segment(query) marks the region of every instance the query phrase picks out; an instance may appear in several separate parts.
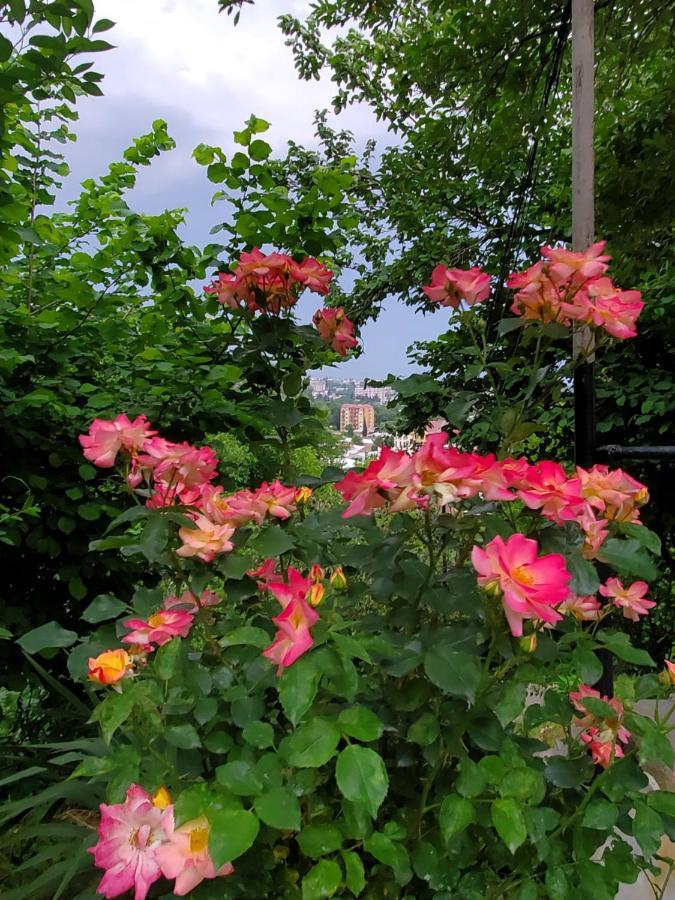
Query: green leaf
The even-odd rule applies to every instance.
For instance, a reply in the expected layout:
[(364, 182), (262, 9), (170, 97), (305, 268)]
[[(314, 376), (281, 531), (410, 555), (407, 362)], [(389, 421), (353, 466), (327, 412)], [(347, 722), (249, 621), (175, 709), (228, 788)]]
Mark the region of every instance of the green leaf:
[(317, 858), (336, 851), (342, 846), (343, 838), (341, 831), (334, 825), (328, 824), (308, 825), (297, 835), (297, 841), (303, 854), (312, 858)]
[(603, 544), (599, 552), (599, 559), (609, 564), (621, 575), (641, 579), (650, 582), (658, 578), (658, 570), (648, 553), (637, 539), (629, 539), (609, 538)]
[(128, 718), (132, 711), (135, 700), (133, 692), (127, 691), (122, 693), (111, 692), (95, 709), (91, 717), (100, 724), (104, 740), (108, 745), (112, 737), (117, 730)]
[(358, 897), (360, 893), (364, 890), (366, 883), (365, 873), (363, 863), (359, 855), (353, 851), (343, 850), (341, 855), (345, 869), (345, 882), (348, 889), (353, 895)]
[(174, 637), (172, 640), (158, 649), (154, 659), (155, 670), (159, 678), (163, 680), (169, 680), (175, 674), (181, 654), (182, 640), (180, 637)]
[(210, 809), (208, 817), (210, 822), (209, 849), (211, 857), (216, 868), (234, 860), (247, 851), (253, 844), (257, 836), (259, 828), (258, 818), (252, 812), (241, 809), (228, 809), (220, 810)]
[(572, 656), (575, 667), (583, 682), (591, 685), (596, 683), (601, 677), (603, 669), (602, 664), (597, 655), (588, 646), (580, 645), (574, 649)]
[(245, 625), (234, 629), (219, 639), (219, 643), (222, 647), (241, 646), (251, 646), (261, 648), (267, 647), (271, 641), (270, 635), (262, 629), (254, 626)]
[(260, 721), (250, 721), (245, 724), (242, 732), (244, 740), (250, 745), (260, 749), (264, 749), (273, 746), (274, 742), (274, 729), (269, 723)]
[(299, 801), (295, 794), (287, 788), (275, 787), (254, 799), (254, 808), (259, 819), (267, 825), (280, 830), (299, 830), (301, 822), (301, 813)]
[(475, 699), (476, 693), (481, 677), (482, 669), (478, 658), (465, 652), (448, 650), (442, 642), (429, 649), (425, 655), (424, 664), (425, 671), (429, 679), (438, 687), (447, 693), (457, 696), (463, 696), (472, 703)]
[(525, 708), (525, 700), (527, 692), (527, 688), (524, 684), (513, 681), (508, 681), (500, 690), (500, 694), (495, 702), (492, 703), (492, 709), (504, 729), (518, 717)]
[(78, 638), (77, 632), (67, 630), (54, 621), (51, 621), (26, 633), (16, 640), (25, 653), (34, 654), (50, 649), (70, 647)]
[(203, 743), (206, 749), (213, 753), (224, 754), (228, 752), (233, 747), (233, 739), (227, 732), (220, 730), (215, 730), (205, 737)]
[(316, 695), (320, 675), (314, 655), (310, 654), (301, 658), (292, 666), (285, 669), (279, 681), (279, 698), (285, 714), (291, 723), (295, 726), (311, 706)]
[(621, 659), (632, 664), (655, 667), (655, 663), (647, 652), (641, 649), (632, 646), (629, 636), (624, 632), (612, 632), (600, 630), (597, 635), (597, 639), (604, 644), (608, 650)]
[(549, 757), (546, 762), (544, 772), (547, 780), (558, 787), (565, 788), (577, 788), (589, 778), (593, 771), (592, 762), (586, 757), (579, 759), (569, 759), (559, 756)]
[(263, 789), (262, 782), (251, 764), (244, 760), (236, 760), (216, 767), (216, 779), (233, 794), (240, 796), (253, 796), (261, 794)]
[(154, 563), (159, 561), (167, 545), (169, 537), (169, 522), (167, 518), (161, 514), (157, 514), (147, 521), (139, 539), (138, 544), (140, 550), (149, 562)]
[(448, 843), (467, 828), (475, 819), (475, 812), (474, 805), (464, 797), (455, 794), (444, 797), (439, 812), (439, 822), (444, 841)]
[(261, 556), (268, 558), (274, 558), (279, 556), (295, 547), (295, 542), (289, 534), (279, 526), (275, 525), (267, 528), (250, 541), (248, 546)]
[(582, 822), (583, 826), (588, 828), (602, 830), (608, 830), (612, 828), (616, 821), (618, 816), (618, 808), (613, 804), (606, 800), (599, 798), (591, 801), (587, 807)]
[(657, 790), (646, 795), (646, 799), (650, 806), (658, 812), (666, 816), (675, 817), (675, 793), (671, 791)]
[(319, 900), (332, 897), (341, 885), (342, 877), (340, 866), (334, 860), (322, 860), (317, 864), (302, 879), (302, 900)]
[(620, 523), (620, 528), (621, 532), (636, 540), (651, 553), (659, 557), (662, 552), (662, 543), (660, 537), (655, 533), (642, 525), (631, 523)]
[(496, 830), (512, 854), (518, 849), (525, 840), (527, 836), (525, 820), (520, 806), (513, 798), (504, 798), (493, 801), (491, 805), (491, 819)]
[(506, 318), (499, 321), (497, 328), (499, 336), (502, 336), (523, 327), (525, 323), (522, 317), (520, 318)]
[(271, 154), (272, 150), (271, 146), (263, 140), (258, 139), (251, 142), (249, 146), (249, 155), (252, 160), (257, 161), (263, 161)]
[(610, 704), (598, 698), (590, 697), (583, 698), (583, 704), (586, 709), (598, 718), (612, 720), (616, 718), (616, 712)]
[(576, 553), (570, 553), (566, 555), (566, 566), (572, 577), (569, 587), (573, 593), (582, 596), (589, 596), (596, 593), (600, 585), (600, 580), (594, 565), (589, 561), (583, 558), (577, 551)]
[(652, 858), (659, 850), (663, 837), (664, 832), (663, 821), (660, 815), (643, 800), (635, 800), (635, 814), (633, 820), (633, 835), (638, 843), (642, 852), (647, 859)]
[(383, 732), (383, 724), (376, 714), (366, 707), (357, 705), (343, 709), (339, 715), (337, 722), (343, 733), (360, 741), (367, 742), (377, 740)]
[(459, 765), (459, 775), (455, 784), (456, 789), (458, 793), (465, 797), (471, 798), (479, 796), (485, 788), (486, 781), (478, 765), (465, 755), (462, 759)]
[(81, 618), (90, 623), (96, 623), (116, 618), (127, 609), (126, 604), (110, 594), (101, 594), (96, 597), (86, 608), (82, 614)]
[(93, 26), (92, 30), (92, 34), (100, 33), (108, 30), (114, 27), (115, 23), (111, 20), (103, 18), (97, 21)]
[(364, 849), (382, 863), (389, 866), (394, 872), (394, 876), (397, 882), (403, 885), (410, 881), (413, 875), (407, 851), (404, 846), (396, 842), (386, 835), (380, 832), (375, 832), (364, 841)]
[(200, 738), (194, 726), (188, 723), (169, 726), (165, 732), (165, 737), (168, 743), (175, 747), (182, 749), (195, 749), (201, 746)]
[(425, 747), (431, 744), (438, 738), (440, 731), (440, 726), (437, 718), (433, 713), (425, 712), (409, 727), (407, 734), (407, 740)]
[(389, 784), (385, 765), (380, 755), (370, 748), (353, 745), (341, 750), (336, 765), (336, 779), (339, 790), (346, 799), (365, 805), (374, 819), (387, 793)]
[(300, 768), (312, 768), (322, 766), (335, 755), (340, 738), (340, 732), (332, 721), (321, 718), (316, 718), (299, 726), (294, 733), (282, 740), (279, 749), (280, 754), (290, 765)]

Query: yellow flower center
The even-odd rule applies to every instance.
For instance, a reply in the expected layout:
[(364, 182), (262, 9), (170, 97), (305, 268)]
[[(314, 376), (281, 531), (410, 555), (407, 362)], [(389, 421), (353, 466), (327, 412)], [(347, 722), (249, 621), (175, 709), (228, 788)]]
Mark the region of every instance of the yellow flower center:
[(190, 832), (189, 847), (191, 853), (199, 853), (206, 849), (208, 845), (209, 831), (209, 827), (197, 827)]
[(525, 566), (515, 567), (512, 573), (512, 577), (521, 584), (528, 586), (533, 585), (535, 579)]
[(153, 628), (159, 627), (163, 624), (163, 617), (161, 613), (157, 613), (150, 616), (147, 621), (149, 625)]

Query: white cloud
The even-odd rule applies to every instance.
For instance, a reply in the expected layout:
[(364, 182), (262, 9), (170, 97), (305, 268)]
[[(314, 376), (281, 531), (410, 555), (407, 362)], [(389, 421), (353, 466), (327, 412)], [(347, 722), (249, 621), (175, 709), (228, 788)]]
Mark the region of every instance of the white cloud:
[[(314, 110), (329, 107), (334, 87), (328, 78), (310, 82), (300, 81), (294, 68), (292, 55), (277, 25), (277, 17), (286, 11), (301, 15), (309, 9), (308, 0), (261, 0), (252, 7), (244, 6), (239, 25), (235, 27), (232, 18), (218, 12), (217, 0), (96, 0), (97, 15), (115, 20), (117, 26), (107, 34), (118, 48), (97, 58), (97, 67), (106, 74), (103, 89), (111, 101), (131, 102), (159, 109), (172, 108), (176, 114), (192, 122), (197, 139), (229, 147), (232, 133), (251, 112), (273, 123), (269, 138), (275, 149), (281, 149), (289, 138), (304, 144), (312, 142)], [(350, 109), (339, 121), (354, 130), (361, 141), (383, 130), (366, 107)]]

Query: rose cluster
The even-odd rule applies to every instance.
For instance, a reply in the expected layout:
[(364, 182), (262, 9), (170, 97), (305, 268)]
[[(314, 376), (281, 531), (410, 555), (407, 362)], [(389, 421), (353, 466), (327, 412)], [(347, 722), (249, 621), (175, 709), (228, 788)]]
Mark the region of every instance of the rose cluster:
[[(413, 455), (387, 448), (361, 472), (350, 471), (335, 487), (349, 503), (343, 517), (367, 514), (386, 505), (391, 512), (435, 508), (443, 510), (479, 495), (486, 501), (519, 502), (557, 524), (576, 523), (584, 536), (583, 553), (586, 558), (595, 559), (608, 535), (610, 522), (640, 523), (639, 507), (648, 501), (648, 489), (625, 472), (598, 465), (586, 470), (578, 466), (574, 475), (569, 477), (560, 463), (545, 461), (532, 465), (524, 458), (498, 460), (494, 455), (465, 452), (447, 444), (447, 436), (442, 433), (429, 435)], [(482, 586), (500, 595), (513, 636), (521, 636), (523, 618), (549, 624), (560, 620), (564, 611), (581, 621), (598, 619), (603, 610), (596, 598), (571, 595), (568, 586), (570, 579), (562, 556), (555, 554), (537, 559), (537, 542), (517, 533), (506, 541), (497, 536), (485, 548), (475, 547), (472, 558)], [(646, 613), (655, 603), (645, 598), (647, 585), (642, 581), (625, 588), (617, 578), (611, 578), (600, 592), (633, 621)]]
[[(630, 733), (622, 724), (624, 711), (622, 703), (616, 698), (601, 697), (600, 692), (582, 683), (577, 690), (568, 695), (578, 714), (573, 723), (583, 729), (578, 736), (587, 746), (595, 763), (606, 769), (615, 759), (623, 756), (621, 743), (626, 744), (630, 738)], [(589, 709), (589, 699), (593, 705), (594, 701), (600, 701), (605, 706), (600, 708), (601, 715)]]
[(556, 322), (566, 325), (577, 323), (605, 331), (614, 338), (623, 339), (636, 337), (636, 322), (644, 305), (639, 290), (622, 291), (605, 275), (610, 257), (603, 254), (606, 242), (602, 241), (592, 245), (585, 252), (574, 252), (562, 247), (541, 247), (542, 259), (524, 271), (510, 275), (507, 286), (517, 290), (511, 310), (515, 315), (545, 323)]
[(306, 289), (323, 295), (327, 294), (333, 275), (331, 271), (315, 259), (309, 257), (298, 263), (288, 255), (276, 252), (266, 255), (256, 247), (250, 252), (243, 252), (232, 274), (220, 272), (213, 284), (205, 288), (206, 293), (213, 294), (218, 302), (232, 309), (245, 308), (252, 312), (270, 312), (276, 314), (295, 305), (301, 293)]
[[(283, 309), (291, 309), (305, 289), (324, 295), (328, 293), (333, 273), (316, 259), (309, 257), (298, 263), (289, 255), (276, 252), (266, 255), (256, 248), (249, 252), (243, 252), (233, 272), (220, 272), (212, 284), (205, 287), (205, 292), (229, 309), (246, 310), (250, 313), (271, 313), (278, 316)], [(342, 357), (358, 345), (353, 324), (346, 315), (343, 308), (323, 307), (314, 314), (313, 323), (323, 341)]]
[[(123, 413), (111, 421), (95, 419), (86, 435), (79, 436), (85, 457), (100, 467), (113, 467), (120, 453), (124, 460), (127, 483), (133, 491), (145, 485), (150, 495), (145, 504), (154, 509), (180, 505), (194, 525), (181, 527), (179, 533), (182, 543), (176, 554), (185, 557), (196, 557), (208, 563), (218, 555), (233, 549), (231, 539), (236, 528), (249, 523), (261, 525), (267, 517), (280, 520), (288, 519), (297, 509), (298, 491), (279, 482), (263, 483), (255, 491), (243, 490), (227, 496), (222, 487), (212, 483), (217, 476), (217, 456), (210, 447), (197, 448), (185, 442), (175, 443), (157, 436), (143, 415), (132, 421)], [(308, 490), (301, 489), (304, 498)]]
[(90, 849), (97, 867), (106, 870), (96, 891), (107, 898), (115, 898), (134, 888), (134, 900), (145, 900), (152, 885), (162, 877), (175, 880), (173, 893), (178, 896), (185, 896), (204, 880), (232, 874), (234, 867), (228, 862), (216, 869), (209, 853), (208, 845), (210, 826), (208, 819), (203, 816), (176, 827), (174, 809), (168, 792), (162, 788), (153, 796), (138, 785), (132, 784), (127, 791), (125, 801), (119, 804), (100, 804), (101, 818), (98, 831), (98, 842)]

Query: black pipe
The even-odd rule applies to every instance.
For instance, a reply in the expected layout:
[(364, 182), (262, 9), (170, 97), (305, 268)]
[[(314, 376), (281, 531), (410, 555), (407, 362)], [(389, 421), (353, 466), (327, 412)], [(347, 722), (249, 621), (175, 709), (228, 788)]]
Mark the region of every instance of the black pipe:
[(596, 447), (594, 456), (597, 461), (606, 462), (611, 462), (626, 459), (675, 459), (675, 446), (670, 445), (662, 446), (625, 446), (613, 444)]
[(574, 371), (574, 408), (575, 430), (575, 464), (587, 469), (593, 465), (594, 457), (596, 428), (595, 417), (595, 397), (594, 368), (592, 363), (582, 363)]

